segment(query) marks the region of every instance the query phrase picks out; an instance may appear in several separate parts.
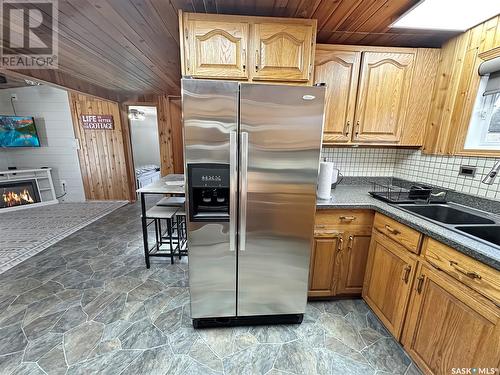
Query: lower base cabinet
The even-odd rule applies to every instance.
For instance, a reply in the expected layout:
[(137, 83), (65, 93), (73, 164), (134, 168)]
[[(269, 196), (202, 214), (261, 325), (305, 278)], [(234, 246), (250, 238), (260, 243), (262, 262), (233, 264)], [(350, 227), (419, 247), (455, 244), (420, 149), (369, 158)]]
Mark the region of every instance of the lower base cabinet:
[(367, 228), (354, 231), (344, 233), (345, 245), (337, 255), (336, 260), (336, 272), (338, 277), (335, 289), (335, 295), (350, 295), (361, 294), (363, 285), (371, 236), (371, 228)]
[(373, 310), (396, 339), (400, 338), (411, 289), (412, 282), (415, 272), (416, 260), (416, 256), (411, 253), (396, 242), (382, 234), (374, 230), (372, 236), (368, 261), (365, 276), (363, 292), (363, 297), (367, 303)]
[(327, 234), (324, 236), (315, 236), (312, 250), (311, 259), (309, 286), (308, 297), (326, 297), (334, 295), (335, 285), (334, 272), (337, 253), (342, 244), (342, 234)]
[(500, 309), (491, 301), (485, 298), (454, 279), (422, 262), (419, 267), (416, 277), (402, 341), (405, 349), (424, 372), (431, 374), (452, 374), (463, 368), (478, 368), (476, 374), (496, 374), (495, 370), (500, 366)]

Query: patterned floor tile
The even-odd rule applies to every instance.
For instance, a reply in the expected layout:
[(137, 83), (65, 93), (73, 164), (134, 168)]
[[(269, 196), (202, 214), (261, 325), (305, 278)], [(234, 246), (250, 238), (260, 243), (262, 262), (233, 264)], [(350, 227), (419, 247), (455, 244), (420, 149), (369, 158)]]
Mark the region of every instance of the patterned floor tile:
[(172, 264), (167, 260), (156, 260), (148, 270), (144, 265), (139, 205), (135, 204), (123, 207), (70, 235), (0, 275), (0, 373), (61, 374), (167, 374), (171, 375), (216, 374), (351, 374), (420, 373), (404, 352), (362, 300), (321, 301), (308, 303), (303, 323), (298, 325), (239, 327), (195, 330), (190, 319), (187, 258)]

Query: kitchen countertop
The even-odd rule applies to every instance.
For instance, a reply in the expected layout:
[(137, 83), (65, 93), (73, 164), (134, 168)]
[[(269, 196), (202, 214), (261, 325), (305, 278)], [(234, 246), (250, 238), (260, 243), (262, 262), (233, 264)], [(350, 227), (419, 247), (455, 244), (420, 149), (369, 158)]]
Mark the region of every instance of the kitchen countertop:
[(333, 209), (337, 208), (360, 209), (372, 209), (394, 219), (459, 251), (500, 271), (500, 250), (497, 248), (456, 232), (404, 211), (393, 205), (381, 201), (374, 198), (368, 194), (371, 188), (369, 185), (341, 185), (332, 191), (332, 196), (330, 200), (317, 200), (317, 209)]
[(180, 185), (168, 185), (167, 183), (170, 181), (184, 181), (184, 174), (169, 174), (152, 183), (141, 188), (136, 190), (137, 193), (158, 194), (168, 194), (185, 195), (185, 188), (184, 184)]

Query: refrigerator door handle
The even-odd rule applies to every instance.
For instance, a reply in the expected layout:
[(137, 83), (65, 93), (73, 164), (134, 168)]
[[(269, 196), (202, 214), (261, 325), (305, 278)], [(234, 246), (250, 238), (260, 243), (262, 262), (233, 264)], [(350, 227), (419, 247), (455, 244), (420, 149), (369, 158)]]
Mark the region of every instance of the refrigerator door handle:
[(246, 244), (246, 228), (247, 194), (247, 180), (248, 158), (248, 132), (241, 132), (240, 139), (240, 195), (239, 206), (240, 210), (239, 227), (239, 250), (244, 252)]
[(238, 149), (237, 140), (237, 134), (235, 131), (231, 131), (230, 134), (230, 179), (229, 216), (229, 251), (236, 251), (237, 232), (236, 234), (237, 214), (237, 184), (238, 180), (237, 171), (237, 167), (238, 161), (237, 156), (237, 147)]

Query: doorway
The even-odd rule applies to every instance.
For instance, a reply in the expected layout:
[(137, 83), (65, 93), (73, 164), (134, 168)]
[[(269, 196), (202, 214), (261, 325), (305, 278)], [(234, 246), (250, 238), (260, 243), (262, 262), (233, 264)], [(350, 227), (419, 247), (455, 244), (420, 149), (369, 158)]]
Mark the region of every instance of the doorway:
[(158, 130), (158, 123), (157, 108), (154, 106), (128, 106), (128, 113), (133, 160), (136, 183), (137, 188), (140, 188), (156, 181), (161, 178), (161, 167), (160, 146)]

